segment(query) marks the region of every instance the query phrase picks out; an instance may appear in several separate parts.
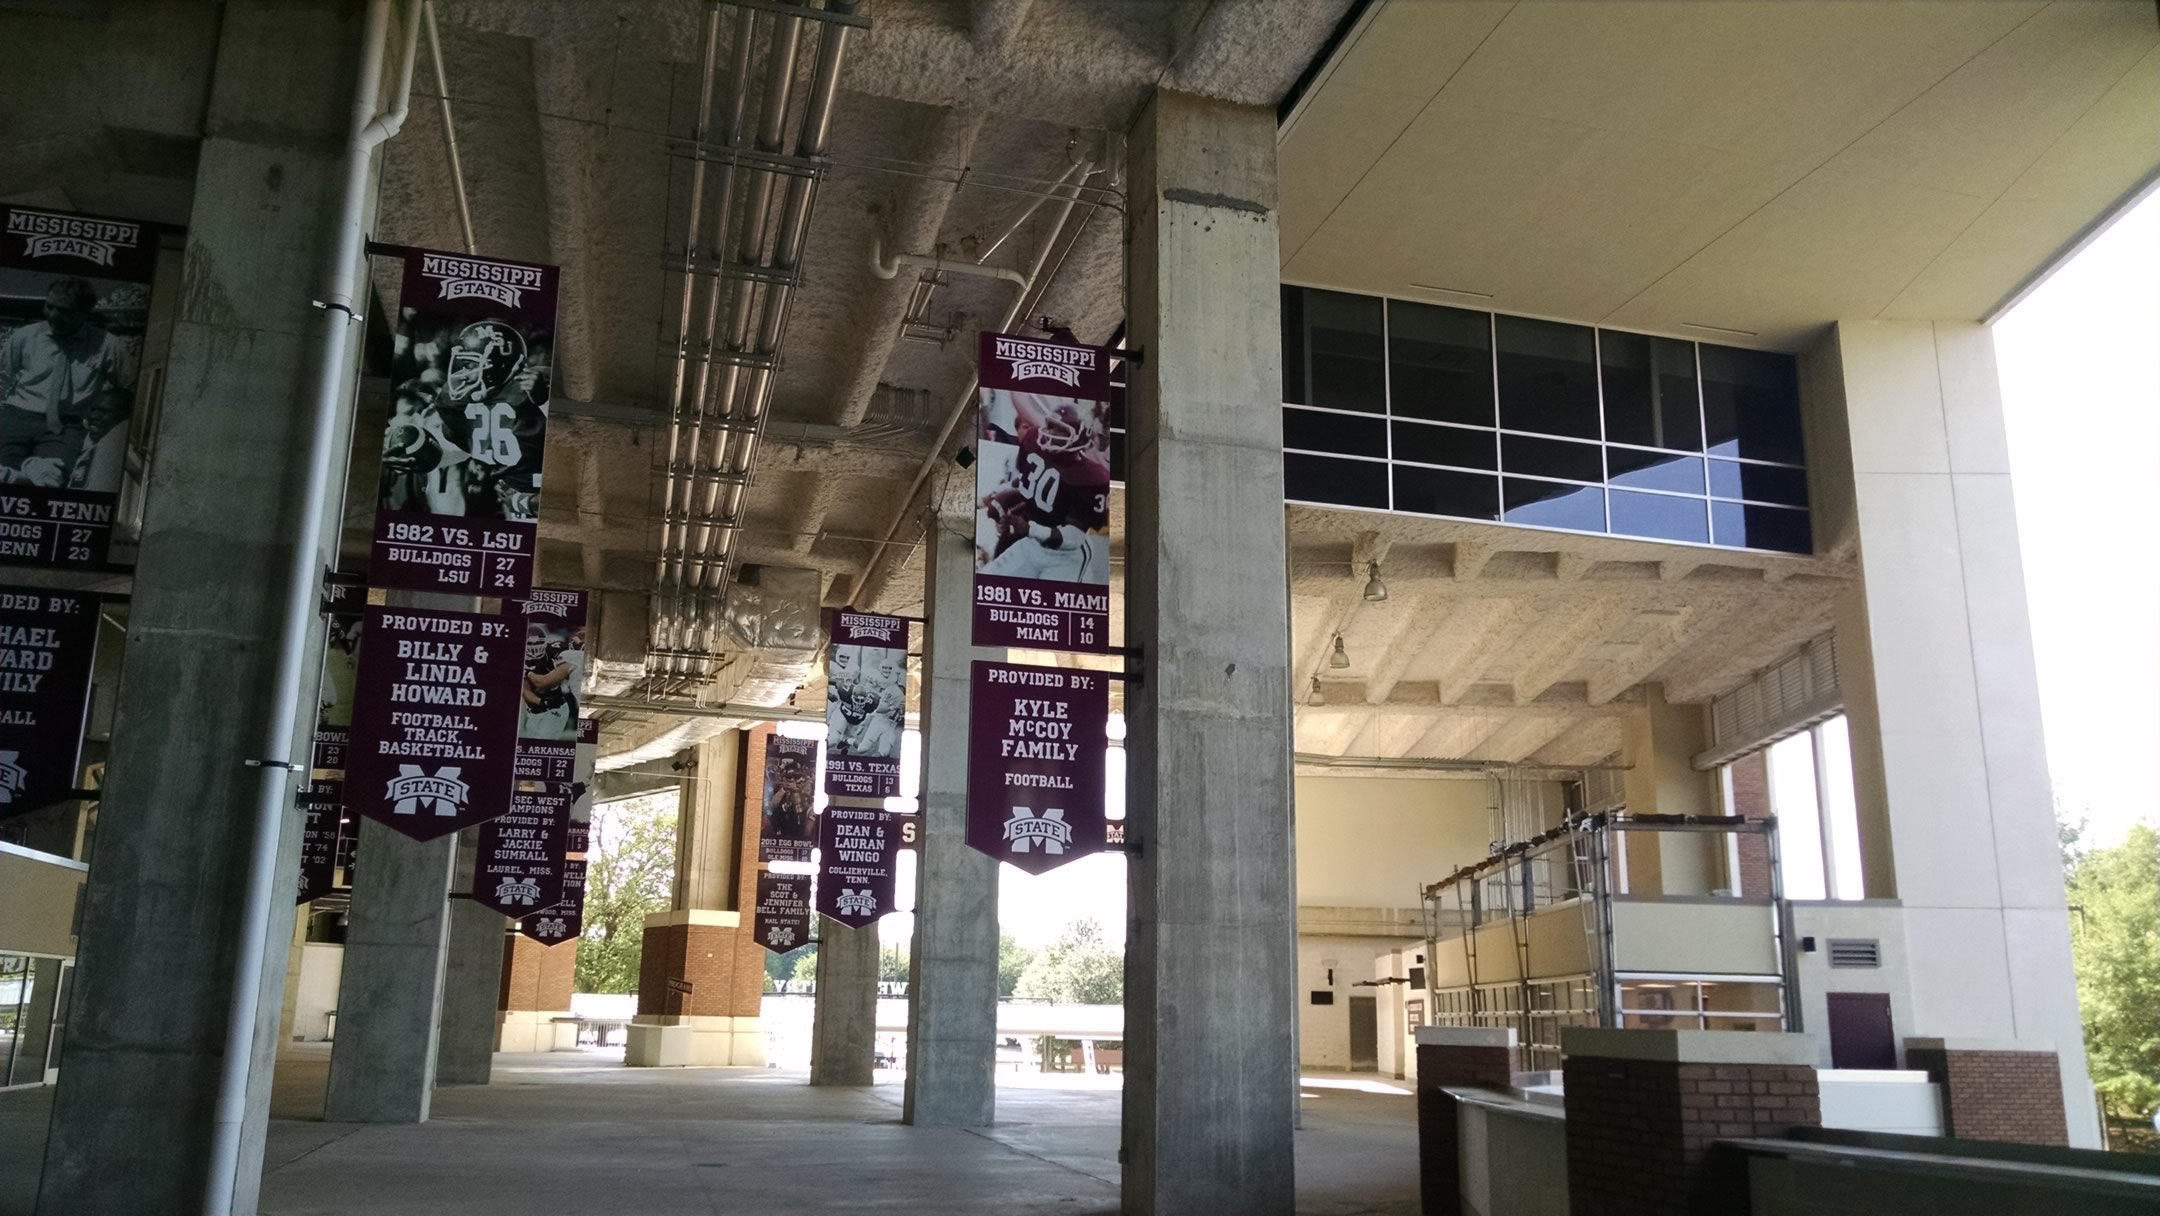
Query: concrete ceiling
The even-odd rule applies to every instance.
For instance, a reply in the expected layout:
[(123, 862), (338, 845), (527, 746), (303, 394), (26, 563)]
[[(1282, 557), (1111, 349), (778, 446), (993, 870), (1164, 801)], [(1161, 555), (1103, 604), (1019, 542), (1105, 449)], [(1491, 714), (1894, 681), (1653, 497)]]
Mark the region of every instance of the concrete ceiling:
[(1985, 0), (1962, 3), (1497, 2), (1431, 3), (1379, 0), (1288, 123), (1281, 148), (1283, 263), (1287, 280), (1797, 351), (1838, 319), (1980, 320), (2160, 165), (2160, 17), (2149, 0)]

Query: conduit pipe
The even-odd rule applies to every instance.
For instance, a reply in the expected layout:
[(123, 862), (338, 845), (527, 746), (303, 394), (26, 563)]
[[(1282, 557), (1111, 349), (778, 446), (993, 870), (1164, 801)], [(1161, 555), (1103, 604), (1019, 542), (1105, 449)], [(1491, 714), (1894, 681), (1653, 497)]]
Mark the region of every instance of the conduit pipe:
[[(317, 350), (300, 502), (293, 518), (279, 637), (260, 747), (240, 760), (258, 773), (251, 848), (238, 930), (203, 1201), (204, 1216), (230, 1216), (234, 1203), (266, 943), (278, 895), (289, 895), (290, 885), (278, 883), (278, 847), (285, 819), (293, 804), (294, 753), (309, 643), (319, 629), (323, 522), (333, 481), (332, 456), (337, 437), (345, 428), (344, 405), (354, 385), (348, 362), (365, 282), (363, 219), (373, 152), (400, 129), (408, 113), (423, 0), (406, 0), (399, 56), (392, 75), (393, 101), (377, 112), (391, 0), (369, 0), (364, 22), (362, 52), (344, 155), (344, 181), (330, 239), (331, 253), (314, 323)], [(335, 533), (329, 553), (335, 561)]]
[(881, 236), (874, 236), (869, 267), (878, 278), (889, 280), (896, 278), (901, 268), (905, 267), (933, 273), (946, 273), (994, 279), (1015, 284), (1025, 289), (1029, 280), (1021, 272), (1007, 268), (986, 266), (971, 262), (953, 262), (930, 256), (910, 254), (894, 254), (889, 258), (884, 255)]
[(421, 0), (437, 92), (454, 195), (459, 217), (464, 252), (470, 255), (477, 252), (475, 231), (471, 215), (445, 70), (433, 0)]

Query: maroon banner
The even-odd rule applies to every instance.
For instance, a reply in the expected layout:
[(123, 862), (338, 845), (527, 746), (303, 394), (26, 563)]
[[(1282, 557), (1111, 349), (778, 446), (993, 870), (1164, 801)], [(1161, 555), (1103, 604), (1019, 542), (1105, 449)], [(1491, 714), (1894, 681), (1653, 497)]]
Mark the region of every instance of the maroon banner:
[(579, 735), (575, 776), (571, 786), (572, 808), (566, 850), (569, 854), (578, 855), (586, 853), (588, 849), (593, 802), (593, 784), (596, 767), (599, 724), (597, 719), (579, 719)]
[(299, 787), (298, 801), (305, 813), (296, 903), (306, 903), (334, 889), (341, 836), (344, 830), (343, 776), (349, 740), (348, 731), (342, 727), (319, 726), (312, 737), (310, 770), (307, 781)]
[(552, 945), (579, 937), (582, 932), (587, 864), (584, 857), (572, 857), (565, 861), (563, 879), (563, 901), (541, 912), (524, 914), (519, 921), (518, 928), (521, 934), (544, 945)]
[(903, 817), (887, 811), (829, 804), (819, 817), (819, 869), (816, 900), (816, 911), (852, 928), (867, 925), (893, 910), (896, 859), (900, 834), (898, 821)]
[(972, 639), (975, 645), (1092, 652), (1110, 652), (1109, 621), (1109, 352), (1104, 348), (985, 332), (979, 347), (980, 423), (977, 451), (976, 569)]
[(759, 851), (759, 861), (810, 862), (816, 844), (815, 799), (818, 741), (773, 735), (766, 737)]
[(99, 601), (95, 596), (36, 588), (0, 587), (0, 820), (35, 811), (67, 798), (77, 789), (99, 625)]
[(555, 267), (423, 250), (405, 253), (399, 324), (392, 369), (393, 404), (382, 442), (382, 473), (370, 566), (372, 581), (379, 586), (490, 595), (521, 595), (531, 588), (534, 575), (538, 502), (547, 422), (559, 270)]
[(567, 786), (543, 790), (518, 790), (511, 795), (509, 811), (481, 824), (472, 893), (473, 901), (514, 919), (563, 902), (564, 876), (572, 799)]
[[(587, 592), (579, 590), (535, 589), (529, 597), (505, 601), (506, 612), (523, 618), (525, 674), (521, 696), (519, 737), (523, 740), (556, 744), (566, 763), (574, 767), (574, 750), (579, 738), (578, 700), (586, 665)], [(533, 777), (520, 779), (569, 781), (572, 769), (566, 768), (561, 777)]]
[(0, 562), (61, 568), (109, 569), (113, 522), (123, 481), (158, 250), (157, 231), (139, 222), (20, 207), (0, 207)]
[(834, 614), (827, 664), (827, 732), (824, 789), (831, 796), (876, 799), (900, 795), (900, 758), (906, 709), (908, 622), (902, 618), (843, 610)]
[(776, 953), (786, 953), (808, 941), (810, 925), (811, 876), (804, 874), (783, 874), (767, 870), (758, 873), (754, 932), (761, 945)]
[(415, 839), (433, 839), (506, 812), (514, 779), (515, 705), (521, 666), (511, 621), (499, 616), (370, 606), (364, 626), (368, 642), (359, 659), (345, 790), (347, 805), (357, 816), (375, 819)]
[(1102, 673), (976, 661), (972, 666), (969, 749), (968, 845), (1035, 874), (1106, 848), (1105, 761), (1107, 748), (1108, 682)]

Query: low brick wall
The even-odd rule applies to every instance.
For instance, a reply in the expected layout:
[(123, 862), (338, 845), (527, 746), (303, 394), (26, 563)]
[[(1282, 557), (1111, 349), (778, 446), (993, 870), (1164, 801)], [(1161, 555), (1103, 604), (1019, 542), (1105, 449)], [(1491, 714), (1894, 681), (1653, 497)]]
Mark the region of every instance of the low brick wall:
[(2068, 1146), (2068, 1137), (2058, 1056), (2051, 1050), (1966, 1048), (1931, 1040), (1908, 1040), (1906, 1052), (1908, 1067), (1926, 1072), (1942, 1093), (1944, 1135), (1960, 1139), (2043, 1146)]
[(1459, 1150), (1460, 1122), (1457, 1101), (1444, 1091), (1448, 1087), (1506, 1088), (1511, 1081), (1513, 1069), (1513, 1031), (1421, 1028), (1416, 1049), (1416, 1083), (1419, 1148), (1421, 1211), (1426, 1216), (1458, 1216), (1462, 1213)]

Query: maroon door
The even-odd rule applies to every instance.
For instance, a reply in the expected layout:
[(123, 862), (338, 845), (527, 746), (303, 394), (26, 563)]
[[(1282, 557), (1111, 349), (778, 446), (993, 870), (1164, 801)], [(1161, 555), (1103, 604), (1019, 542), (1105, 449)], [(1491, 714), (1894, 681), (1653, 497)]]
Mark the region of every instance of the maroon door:
[(1889, 995), (1877, 993), (1828, 993), (1827, 998), (1832, 1067), (1840, 1069), (1895, 1069), (1897, 1065)]

